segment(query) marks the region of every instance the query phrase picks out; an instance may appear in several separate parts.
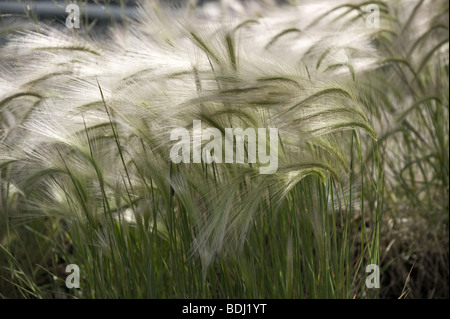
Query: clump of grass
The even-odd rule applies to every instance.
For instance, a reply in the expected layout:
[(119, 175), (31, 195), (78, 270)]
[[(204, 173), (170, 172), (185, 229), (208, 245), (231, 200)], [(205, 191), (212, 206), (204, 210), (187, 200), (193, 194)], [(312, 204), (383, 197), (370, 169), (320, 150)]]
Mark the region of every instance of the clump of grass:
[[(3, 116), (0, 168), (5, 179), (2, 187), (3, 227), (9, 228), (11, 216), (43, 216), (49, 225), (45, 230), (25, 228), (52, 248), (51, 257), (61, 262), (42, 261), (40, 269), (55, 277), (62, 276), (57, 264), (74, 263), (80, 266), (83, 287), (71, 297), (108, 298), (358, 298), (379, 297), (379, 290), (367, 289), (365, 267), (369, 264), (381, 265), (384, 277), (397, 262), (386, 253), (400, 248), (391, 244), (383, 247), (390, 236), (382, 232), (383, 227), (398, 219), (397, 213), (410, 214), (401, 204), (412, 200), (424, 214), (432, 207), (440, 221), (449, 197), (437, 206), (433, 198), (448, 185), (448, 81), (445, 89), (444, 75), (448, 75), (448, 61), (441, 57), (449, 49), (439, 32), (432, 45), (426, 45), (426, 32), (406, 52), (399, 39), (415, 25), (416, 18), (396, 16), (397, 11), (380, 2), (383, 29), (368, 29), (359, 4), (332, 6), (327, 2), (319, 7), (309, 6), (276, 7), (262, 16), (236, 17), (216, 21), (199, 9), (174, 10), (142, 2), (140, 17), (126, 28), (113, 27), (110, 38), (98, 41), (43, 27), (39, 31), (17, 35), (0, 52), (5, 61), (14, 61), (7, 76), (0, 78), (6, 87), (0, 91), (0, 110)], [(203, 125), (220, 129), (242, 127), (279, 128), (278, 171), (271, 175), (259, 175), (259, 164), (173, 164), (170, 159), (170, 130), (179, 127), (192, 129), (193, 120), (201, 120)], [(18, 240), (8, 232), (1, 247), (14, 284), (24, 297), (47, 297), (46, 287), (38, 286), (31, 261), (25, 270), (10, 244)], [(426, 22), (431, 30), (449, 29), (439, 14)], [(67, 247), (55, 241), (65, 237)], [(21, 196), (9, 194), (13, 186)], [(55, 279), (55, 286), (63, 286), (63, 281)]]

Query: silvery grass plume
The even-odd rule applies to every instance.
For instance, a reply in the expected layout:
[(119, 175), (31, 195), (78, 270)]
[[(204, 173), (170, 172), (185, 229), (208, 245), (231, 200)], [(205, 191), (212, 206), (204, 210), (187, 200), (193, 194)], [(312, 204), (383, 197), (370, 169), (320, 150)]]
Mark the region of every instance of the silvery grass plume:
[[(170, 212), (188, 211), (190, 218), (198, 227), (195, 237), (195, 252), (199, 253), (206, 266), (217, 252), (243, 243), (249, 226), (257, 213), (263, 213), (261, 203), (266, 203), (275, 211), (291, 189), (306, 176), (314, 173), (323, 179), (332, 178), (347, 190), (352, 132), (378, 139), (373, 120), (378, 118), (365, 96), (360, 96), (358, 89), (367, 77), (383, 67), (384, 52), (376, 48), (376, 38), (391, 33), (396, 22), (381, 20), (382, 29), (366, 27), (365, 2), (313, 1), (298, 5), (281, 5), (231, 2), (196, 8), (190, 5), (176, 9), (143, 0), (140, 6), (139, 17), (126, 28), (114, 27), (103, 40), (57, 28), (41, 26), (39, 32), (19, 32), (1, 49), (0, 94), (1, 126), (0, 167), (11, 167), (14, 185), (26, 195), (27, 205), (39, 211), (83, 220), (94, 225), (112, 217), (145, 224), (151, 232), (157, 224), (159, 235), (170, 237), (170, 226), (160, 220)], [(259, 175), (259, 164), (173, 164), (169, 157), (171, 144), (169, 137), (172, 129), (182, 127), (191, 131), (193, 120), (201, 120), (203, 127), (228, 128), (279, 128), (278, 171), (271, 175)], [(391, 10), (386, 2), (376, 2), (383, 14)]]
[[(384, 149), (383, 154), (386, 161), (386, 184), (389, 189), (394, 189), (404, 182), (402, 180), (407, 172), (412, 173), (406, 180), (412, 189), (422, 182), (425, 186), (418, 193), (413, 195), (414, 201), (435, 197), (425, 191), (431, 180), (438, 181), (439, 188), (448, 184), (448, 110), (449, 93), (448, 89), (449, 43), (448, 31), (449, 27), (448, 13), (449, 9), (448, 2), (442, 1), (421, 1), (409, 2), (405, 1), (396, 5), (393, 23), (378, 40), (385, 45), (380, 45), (378, 51), (381, 56), (378, 71), (368, 74), (358, 84), (358, 90), (366, 102), (369, 112), (374, 116), (369, 116), (378, 134), (380, 146)], [(439, 205), (435, 201), (433, 210)], [(430, 155), (435, 158), (429, 162)]]

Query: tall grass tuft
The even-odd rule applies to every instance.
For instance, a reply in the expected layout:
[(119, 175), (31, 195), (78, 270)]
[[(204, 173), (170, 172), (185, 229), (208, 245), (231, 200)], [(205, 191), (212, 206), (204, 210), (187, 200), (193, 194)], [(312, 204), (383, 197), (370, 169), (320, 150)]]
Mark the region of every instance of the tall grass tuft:
[[(1, 230), (0, 247), (3, 268), (0, 273), (9, 296), (95, 298), (373, 298), (381, 296), (414, 296), (415, 282), (398, 259), (421, 250), (404, 251), (394, 233), (406, 218), (426, 220), (428, 224), (444, 223), (430, 245), (437, 243), (440, 264), (433, 279), (448, 276), (448, 242), (441, 242), (448, 232), (448, 44), (447, 2), (419, 2), (411, 13), (404, 3), (377, 2), (381, 12), (380, 29), (367, 28), (363, 2), (325, 2), (278, 6), (272, 4), (224, 7), (214, 6), (174, 8), (142, 1), (137, 20), (128, 19), (126, 26), (114, 25), (103, 39), (41, 25), (39, 30), (15, 34), (1, 50), (0, 105)], [(278, 171), (270, 175), (259, 175), (260, 163), (240, 164), (174, 164), (170, 158), (170, 130), (181, 127), (192, 131), (193, 120), (201, 120), (203, 128), (278, 128)], [(63, 265), (72, 263), (79, 265), (82, 278), (80, 290), (65, 290)], [(384, 288), (380, 290), (367, 288), (365, 268), (370, 264), (381, 265)], [(25, 245), (19, 232), (28, 232), (30, 241), (36, 242), (41, 254), (19, 256)], [(385, 280), (398, 271), (400, 278), (393, 286)], [(429, 294), (448, 295), (448, 286)], [(396, 291), (399, 281), (405, 289)]]

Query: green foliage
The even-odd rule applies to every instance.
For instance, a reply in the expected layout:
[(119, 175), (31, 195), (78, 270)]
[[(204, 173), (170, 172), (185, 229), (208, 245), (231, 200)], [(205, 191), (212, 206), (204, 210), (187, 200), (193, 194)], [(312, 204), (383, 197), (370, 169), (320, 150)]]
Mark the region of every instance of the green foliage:
[[(258, 16), (214, 23), (206, 21), (179, 23), (168, 16), (175, 13), (153, 4), (143, 5), (141, 21), (127, 21), (125, 28), (112, 29), (117, 37), (104, 46), (95, 41), (44, 27), (14, 38), (0, 52), (12, 71), (0, 79), (6, 89), (0, 90), (0, 297), (50, 298), (320, 298), (448, 297), (448, 283), (435, 283), (448, 277), (448, 187), (449, 179), (448, 70), (448, 3), (439, 0), (427, 6), (420, 0), (409, 12), (402, 1), (392, 5), (379, 1), (382, 29), (370, 29), (365, 26), (364, 2), (330, 6), (330, 2), (303, 22), (284, 21), (267, 27), (268, 20)], [(182, 127), (191, 130), (194, 119), (225, 132), (225, 128), (274, 127), (279, 129), (278, 171), (271, 175), (259, 175), (260, 164), (173, 164), (169, 157), (171, 128)], [(80, 266), (81, 290), (65, 289), (65, 265), (73, 263)], [(382, 289), (368, 289), (365, 284), (367, 264), (381, 265)], [(275, 8), (274, 17), (291, 17), (288, 10), (301, 14), (301, 6)], [(331, 26), (345, 31), (327, 32), (312, 43), (306, 37)], [(430, 260), (437, 260), (438, 265), (429, 270)], [(196, 15), (188, 9), (180, 15)], [(420, 264), (411, 272), (411, 262)], [(435, 282), (431, 288), (424, 281)]]

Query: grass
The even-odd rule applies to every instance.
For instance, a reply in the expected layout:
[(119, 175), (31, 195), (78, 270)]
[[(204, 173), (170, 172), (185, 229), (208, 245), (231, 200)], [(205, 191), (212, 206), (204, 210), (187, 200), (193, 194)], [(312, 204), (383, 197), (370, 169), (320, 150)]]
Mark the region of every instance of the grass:
[[(402, 1), (392, 4), (377, 2), (381, 12), (380, 30), (365, 27), (364, 2), (344, 3), (323, 2), (320, 7), (285, 5), (262, 9), (263, 14), (228, 17), (219, 22), (201, 15), (201, 8), (183, 7), (176, 10), (150, 4), (142, 6), (140, 19), (114, 26), (108, 38), (94, 41), (93, 36), (41, 25), (38, 31), (12, 34), (0, 51), (3, 58), (0, 95), (0, 297), (9, 298), (448, 298), (448, 113), (448, 2), (417, 2), (413, 9)], [(227, 128), (279, 128), (278, 171), (271, 175), (259, 175), (260, 164), (173, 164), (170, 159), (170, 129), (184, 127), (191, 131), (193, 120), (201, 120), (204, 127)], [(81, 289), (65, 288), (65, 266), (72, 263), (80, 266)], [(366, 265), (377, 264), (381, 269), (381, 289), (366, 288)]]

